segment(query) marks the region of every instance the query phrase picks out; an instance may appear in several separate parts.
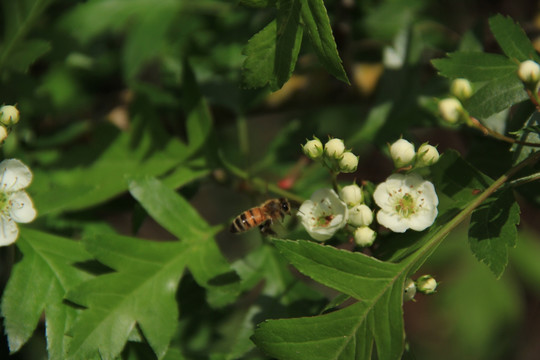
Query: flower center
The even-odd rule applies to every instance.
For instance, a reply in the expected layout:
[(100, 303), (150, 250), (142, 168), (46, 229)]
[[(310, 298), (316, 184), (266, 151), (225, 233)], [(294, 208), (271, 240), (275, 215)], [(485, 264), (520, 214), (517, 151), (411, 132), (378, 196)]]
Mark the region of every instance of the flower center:
[(405, 218), (407, 218), (412, 215), (415, 214), (416, 210), (416, 202), (414, 197), (409, 193), (405, 193), (402, 197), (398, 199), (396, 204), (395, 207), (396, 212), (401, 216)]

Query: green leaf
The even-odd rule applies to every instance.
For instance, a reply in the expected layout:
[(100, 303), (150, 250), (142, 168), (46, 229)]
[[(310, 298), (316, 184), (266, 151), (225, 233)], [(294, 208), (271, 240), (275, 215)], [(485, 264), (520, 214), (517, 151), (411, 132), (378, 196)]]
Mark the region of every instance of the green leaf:
[(275, 7), (276, 5), (276, 1), (278, 0), (239, 0), (239, 4), (245, 6), (258, 8)]
[(328, 72), (343, 82), (350, 84), (337, 51), (337, 47), (332, 32), (328, 15), (323, 0), (301, 0), (301, 10), (302, 20), (305, 24), (306, 30), (312, 45), (319, 59)]
[(274, 76), (273, 72), (275, 57), (276, 35), (276, 21), (272, 21), (262, 30), (253, 36), (243, 50), (243, 54), (246, 56), (242, 68), (242, 86), (246, 88), (257, 88), (266, 86), (274, 81)]
[(366, 359), (365, 355), (371, 353), (371, 345), (374, 340), (380, 359), (398, 359), (403, 350), (403, 318), (401, 309), (403, 286), (407, 265), (385, 263), (360, 253), (354, 253), (306, 241), (295, 241), (275, 240), (276, 246), (297, 269), (317, 281), (358, 299), (360, 302), (344, 309), (329, 314), (308, 318), (281, 320), (271, 320), (264, 323), (255, 331), (254, 342), (271, 356), (283, 359), (321, 359), (325, 358), (346, 359)]
[(521, 62), (526, 60), (533, 59), (536, 61), (540, 60), (531, 42), (521, 27), (508, 17), (499, 14), (489, 19), (490, 28), (502, 50), (511, 59), (516, 59)]
[(519, 206), (515, 200), (511, 191), (507, 190), (496, 194), (488, 199), (472, 213), (469, 231), (469, 244), (472, 251), (478, 260), (487, 265), (497, 278), (501, 276), (508, 262), (508, 248), (515, 247), (517, 236), (517, 226), (520, 220), (520, 211)]
[(67, 359), (87, 359), (95, 356), (105, 359), (112, 359), (119, 355), (135, 326), (137, 324), (158, 358), (163, 358), (176, 328), (179, 313), (175, 297), (178, 284), (187, 262), (188, 245), (180, 242), (153, 242), (110, 234), (85, 237), (84, 242), (87, 249), (95, 258), (116, 271), (95, 278), (82, 284), (74, 290), (69, 292), (67, 298), (71, 301), (86, 307), (77, 319), (69, 333), (72, 337)]
[(3, 294), (1, 309), (9, 346), (11, 353), (18, 351), (28, 340), (33, 333), (43, 312), (45, 312), (49, 358), (54, 359), (64, 359), (70, 339), (65, 334), (67, 329), (73, 321), (76, 315), (75, 309), (63, 302), (64, 297), (68, 291), (91, 277), (85, 273), (73, 266), (74, 263), (88, 261), (91, 257), (78, 242), (41, 232), (22, 228), (20, 236), (16, 243), (23, 255), (23, 259), (14, 266), (6, 288)]
[(211, 305), (222, 306), (229, 303), (235, 299), (239, 291), (238, 276), (223, 256), (217, 246), (213, 237), (220, 229), (207, 224), (186, 200), (154, 178), (146, 177), (132, 180), (129, 183), (130, 192), (151, 216), (162, 226), (188, 246), (189, 256), (187, 256), (187, 265), (197, 282), (208, 290), (208, 300)]
[(432, 64), (436, 67), (440, 74), (449, 78), (466, 78), (471, 81), (489, 81), (510, 74), (515, 74), (518, 68), (518, 65), (502, 55), (477, 52), (456, 52), (448, 54), (447, 58), (432, 60)]
[(34, 39), (19, 43), (13, 48), (12, 53), (6, 64), (9, 68), (23, 73), (27, 71), (30, 65), (32, 65), (38, 58), (42, 56), (50, 50), (51, 46), (49, 42), (41, 40), (36, 40)]
[(478, 118), (485, 119), (492, 115), (500, 112), (513, 105), (528, 99), (528, 95), (524, 89), (523, 84), (515, 74), (512, 73), (505, 76), (492, 80), (473, 94), (469, 100), (465, 102), (465, 106), (471, 115)]

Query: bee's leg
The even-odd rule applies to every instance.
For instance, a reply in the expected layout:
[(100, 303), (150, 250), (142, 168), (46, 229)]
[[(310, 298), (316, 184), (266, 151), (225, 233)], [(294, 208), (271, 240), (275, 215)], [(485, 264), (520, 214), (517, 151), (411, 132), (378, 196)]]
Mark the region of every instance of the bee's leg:
[(275, 235), (276, 233), (271, 229), (272, 221), (273, 220), (267, 220), (259, 226), (260, 230), (263, 235)]

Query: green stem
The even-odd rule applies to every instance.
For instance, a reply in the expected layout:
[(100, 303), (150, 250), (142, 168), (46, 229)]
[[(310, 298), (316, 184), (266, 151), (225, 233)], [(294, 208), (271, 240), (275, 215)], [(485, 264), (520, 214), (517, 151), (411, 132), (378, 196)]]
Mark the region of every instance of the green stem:
[(224, 158), (223, 154), (219, 151), (219, 157), (220, 157), (225, 168), (234, 175), (251, 183), (255, 187), (262, 193), (269, 191), (278, 195), (282, 197), (286, 197), (290, 200), (301, 203), (306, 199), (283, 189), (274, 184), (270, 183), (263, 179), (251, 176), (249, 173), (233, 165)]
[(339, 193), (339, 188), (337, 180), (338, 173), (332, 170), (331, 171), (331, 175), (332, 185), (334, 190), (338, 195)]
[(432, 239), (406, 260), (408, 263), (408, 267), (413, 267), (417, 262), (420, 259), (429, 253), (435, 250), (436, 248), (448, 234), (452, 230), (459, 225), (462, 221), (466, 220), (473, 211), (475, 209), (503, 185), (514, 175), (520, 170), (526, 166), (534, 163), (540, 160), (540, 152), (537, 152), (509, 170), (503, 175), (496, 180), (492, 184), (464, 209), (456, 216), (442, 227), (439, 231), (435, 233)]
[(531, 182), (535, 181), (540, 179), (540, 172), (537, 172), (537, 173), (526, 176), (509, 182), (508, 185), (509, 186), (514, 187), (518, 186)]

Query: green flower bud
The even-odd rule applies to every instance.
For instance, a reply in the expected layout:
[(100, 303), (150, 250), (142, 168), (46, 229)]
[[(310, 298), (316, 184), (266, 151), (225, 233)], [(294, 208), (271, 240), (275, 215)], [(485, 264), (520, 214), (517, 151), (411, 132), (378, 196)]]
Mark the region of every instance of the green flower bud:
[(328, 141), (324, 146), (324, 150), (327, 156), (331, 158), (338, 159), (342, 156), (345, 150), (345, 146), (343, 140), (337, 138), (333, 138)]
[(348, 173), (352, 173), (356, 171), (357, 170), (358, 162), (358, 157), (351, 152), (345, 152), (339, 160), (339, 168), (341, 172)]
[(313, 160), (317, 159), (321, 157), (323, 153), (323, 147), (322, 143), (319, 139), (315, 138), (312, 140), (310, 140), (306, 142), (306, 144), (302, 146), (303, 151), (306, 156)]
[(359, 246), (364, 247), (371, 246), (376, 238), (376, 232), (370, 228), (366, 226), (361, 226), (356, 229), (354, 233), (354, 237), (355, 243)]
[(422, 167), (429, 166), (434, 164), (438, 161), (439, 157), (439, 153), (435, 147), (424, 142), (419, 148), (417, 153), (416, 162), (416, 167)]
[(416, 154), (415, 152), (414, 145), (408, 141), (404, 139), (399, 139), (390, 146), (390, 154), (393, 160), (396, 167), (400, 168), (411, 164)]
[(363, 196), (362, 189), (356, 184), (344, 186), (339, 192), (339, 197), (346, 203), (348, 207), (352, 207), (363, 202)]
[(0, 123), (4, 124), (6, 126), (11, 126), (19, 122), (19, 113), (18, 109), (14, 106), (9, 105), (5, 105), (0, 108)]
[(434, 293), (437, 287), (437, 281), (430, 275), (423, 275), (416, 280), (416, 286), (418, 290), (419, 291), (425, 294), (430, 294)]

